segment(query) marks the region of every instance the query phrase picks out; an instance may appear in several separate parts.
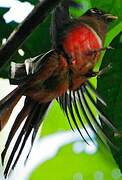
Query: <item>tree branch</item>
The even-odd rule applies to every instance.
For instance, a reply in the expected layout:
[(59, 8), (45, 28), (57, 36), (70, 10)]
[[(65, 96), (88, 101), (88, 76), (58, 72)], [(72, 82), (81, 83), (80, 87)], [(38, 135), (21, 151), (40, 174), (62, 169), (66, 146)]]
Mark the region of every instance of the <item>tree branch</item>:
[(1, 67), (6, 64), (18, 49), (23, 43), (27, 37), (31, 34), (38, 25), (43, 22), (43, 20), (47, 17), (49, 13), (61, 0), (41, 0), (41, 2), (37, 4), (37, 5), (33, 10), (27, 17), (12, 33), (9, 37), (5, 45), (0, 48), (0, 67)]

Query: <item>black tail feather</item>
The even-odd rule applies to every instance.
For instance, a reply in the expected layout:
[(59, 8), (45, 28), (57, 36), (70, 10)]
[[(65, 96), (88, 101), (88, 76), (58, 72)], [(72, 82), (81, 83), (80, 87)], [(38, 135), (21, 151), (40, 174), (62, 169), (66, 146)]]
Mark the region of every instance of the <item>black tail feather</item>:
[(83, 116), (84, 116), (86, 121), (90, 127), (97, 137), (101, 140), (101, 139), (98, 134), (95, 128), (91, 122), (87, 114), (87, 109), (85, 105), (84, 104), (83, 98), (81, 92), (79, 91), (77, 91), (78, 99), (79, 105), (83, 114)]
[(90, 88), (91, 90), (95, 95), (98, 101), (99, 100), (104, 106), (108, 105), (106, 103), (103, 99), (99, 94), (93, 85), (92, 85), (90, 81), (87, 81), (86, 84), (86, 89), (88, 86), (89, 90)]
[(94, 144), (95, 142), (94, 141), (91, 137), (86, 127), (85, 126), (84, 122), (83, 121), (79, 112), (79, 111), (76, 98), (76, 92), (73, 91), (73, 98), (74, 96), (73, 102), (75, 111), (78, 118), (83, 128), (90, 139)]
[[(118, 150), (117, 148), (112, 142), (111, 138), (109, 137), (108, 136), (105, 131), (102, 127), (99, 120), (99, 123), (97, 119), (97, 118), (92, 111), (91, 106), (90, 108), (89, 101), (90, 101), (92, 105), (96, 110), (99, 116), (99, 119), (105, 123), (112, 131), (113, 132), (117, 132), (117, 130), (113, 125), (107, 118), (100, 109), (99, 105), (97, 104), (97, 100), (99, 100), (99, 102), (105, 106), (106, 106), (106, 104), (100, 96), (92, 84), (89, 81), (82, 85), (80, 89), (75, 91), (70, 91), (66, 93), (65, 94), (64, 96), (60, 97), (59, 96), (59, 101), (58, 101), (61, 107), (65, 113), (72, 129), (73, 129), (72, 125), (71, 124), (71, 119), (72, 119), (76, 128), (85, 142), (88, 144), (88, 143), (81, 132), (80, 128), (77, 122), (77, 117), (78, 119), (86, 133), (92, 142), (95, 144), (88, 131), (82, 118), (84, 117), (84, 118), (92, 130), (98, 138), (102, 143), (102, 144), (106, 145), (105, 141), (103, 140), (103, 136), (111, 146)], [(79, 111), (79, 107), (81, 109), (82, 117)], [(93, 92), (94, 96), (95, 95), (96, 99), (96, 101), (92, 95)]]
[(110, 121), (111, 120), (108, 120), (104, 114), (103, 115), (102, 110), (99, 110), (99, 106), (98, 105), (95, 101), (94, 99), (89, 92), (85, 86), (83, 87), (85, 90), (85, 92), (90, 101), (91, 101), (93, 105), (96, 109), (98, 113), (102, 120), (103, 122), (104, 120), (104, 123), (114, 131), (116, 132), (117, 130), (112, 124)]
[[(69, 123), (71, 124), (71, 120), (72, 119), (79, 133), (85, 142), (88, 144), (88, 143), (82, 134), (80, 130), (80, 128), (78, 124), (75, 116), (74, 111), (75, 110), (77, 116), (82, 126), (86, 132), (88, 136), (91, 140), (95, 145), (95, 143), (88, 132), (85, 126), (85, 125), (82, 120), (79, 113), (77, 105), (75, 104), (76, 102), (76, 95), (75, 93), (72, 97), (71, 90), (69, 93), (65, 93), (65, 96), (61, 97), (58, 98), (60, 99), (59, 103), (61, 107), (65, 113), (67, 117)], [(77, 94), (77, 98), (79, 105), (84, 117), (86, 120), (88, 124), (93, 131), (102, 142), (103, 143), (104, 143), (102, 139), (99, 136), (95, 128), (92, 124), (87, 114), (88, 112), (86, 111), (87, 107), (84, 108), (83, 97), (82, 97), (84, 92), (81, 93), (81, 90), (77, 90), (76, 92)], [(63, 103), (62, 100), (64, 97), (65, 99), (65, 100)], [(70, 113), (71, 118), (70, 119), (69, 115)], [(69, 109), (69, 113), (68, 112)], [(86, 104), (85, 105), (86, 107)]]
[[(95, 116), (89, 106), (85, 96), (82, 89), (80, 90), (84, 101), (85, 106), (87, 107), (87, 111), (90, 116), (92, 119), (97, 128), (99, 129), (101, 133), (105, 138), (110, 145), (115, 149), (117, 149), (117, 148), (112, 142), (110, 138), (109, 136), (108, 138), (108, 136), (100, 124), (97, 120)], [(102, 141), (103, 143), (103, 140)], [(105, 145), (105, 142), (104, 143)]]
[(82, 133), (77, 123), (73, 110), (72, 98), (71, 91), (69, 92), (68, 101), (68, 106), (70, 114), (75, 125), (77, 129), (84, 141), (88, 144), (88, 143), (82, 134)]
[(67, 118), (69, 124), (72, 130), (73, 132), (74, 130), (73, 126), (69, 117), (67, 103), (68, 105), (68, 96), (67, 91), (64, 96), (59, 97), (59, 101), (58, 101), (61, 107)]

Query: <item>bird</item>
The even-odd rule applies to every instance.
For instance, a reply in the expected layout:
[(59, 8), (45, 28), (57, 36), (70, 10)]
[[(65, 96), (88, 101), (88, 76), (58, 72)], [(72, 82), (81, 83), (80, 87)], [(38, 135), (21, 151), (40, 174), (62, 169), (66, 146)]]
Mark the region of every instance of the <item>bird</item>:
[[(8, 121), (13, 109), (24, 95), (25, 99), (23, 107), (18, 114), (14, 122), (9, 134), (3, 151), (1, 155), (2, 159), (2, 164), (4, 165), (6, 155), (12, 140), (23, 121), (24, 123), (10, 154), (4, 171), (5, 178), (8, 176), (9, 172), (13, 170), (19, 159), (27, 140), (32, 132), (31, 143), (31, 148), (26, 159), (27, 160), (31, 151), (37, 132), (52, 101), (56, 99), (66, 116), (70, 126), (74, 130), (72, 123), (73, 123), (85, 142), (88, 143), (82, 134), (75, 116), (77, 117), (89, 138), (93, 141), (83, 121), (82, 116), (85, 118), (90, 127), (98, 137), (101, 139), (96, 130), (95, 126), (103, 133), (108, 142), (112, 144), (109, 138), (100, 124), (97, 120), (89, 105), (87, 98), (88, 98), (96, 109), (100, 118), (107, 126), (111, 128), (113, 132), (117, 132), (117, 130), (109, 120), (101, 111), (91, 93), (95, 93), (96, 99), (103, 105), (106, 105), (105, 101), (100, 96), (95, 88), (89, 80), (91, 78), (99, 75), (102, 72), (95, 72), (94, 68), (98, 61), (102, 51), (103, 51), (109, 48), (104, 46), (104, 41), (106, 36), (108, 24), (117, 17), (104, 12), (96, 8), (92, 8), (88, 10), (81, 16), (77, 18), (71, 17), (69, 11), (69, 7), (81, 8), (81, 5), (71, 0), (63, 1), (57, 5), (55, 9), (53, 10), (50, 30), (52, 46), (51, 50), (45, 53), (33, 58), (26, 59), (24, 63), (11, 63), (10, 74), (10, 83), (18, 86), (0, 101), (0, 131), (4, 128)], [(19, 150), (18, 147), (21, 142)]]

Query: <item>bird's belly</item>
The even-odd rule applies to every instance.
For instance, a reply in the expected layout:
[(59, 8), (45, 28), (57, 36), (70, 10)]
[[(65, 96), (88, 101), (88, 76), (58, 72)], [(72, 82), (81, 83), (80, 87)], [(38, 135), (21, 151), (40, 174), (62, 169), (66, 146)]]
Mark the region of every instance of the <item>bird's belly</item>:
[(85, 76), (81, 77), (82, 76), (78, 76), (73, 78), (69, 88), (69, 90), (77, 90), (79, 88), (86, 82), (87, 78)]
[(51, 101), (56, 98), (60, 96), (64, 95), (64, 93), (68, 90), (68, 86), (69, 87), (67, 82), (65, 82), (67, 81), (63, 82), (59, 84), (56, 85), (54, 89), (50, 90), (52, 89), (45, 89), (41, 88), (43, 89), (38, 88), (34, 88), (27, 90), (27, 93), (26, 91), (25, 95), (30, 97), (35, 100), (41, 103), (43, 103)]
[(81, 53), (86, 52), (89, 50), (93, 50), (98, 49), (102, 47), (102, 43), (100, 38), (99, 37), (94, 31), (92, 28), (85, 24), (81, 24), (78, 26), (73, 28), (68, 32), (66, 37), (64, 37), (63, 42), (63, 47), (66, 53), (70, 54), (70, 55), (74, 56), (74, 52), (76, 52), (76, 51)]

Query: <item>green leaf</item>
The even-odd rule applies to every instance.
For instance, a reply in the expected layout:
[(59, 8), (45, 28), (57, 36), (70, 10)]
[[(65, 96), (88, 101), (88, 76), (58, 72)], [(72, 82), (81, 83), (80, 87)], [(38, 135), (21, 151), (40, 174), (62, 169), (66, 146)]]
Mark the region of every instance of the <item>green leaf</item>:
[(84, 13), (93, 6), (91, 6), (91, 1), (89, 0), (75, 0), (75, 2), (79, 3), (81, 6), (81, 8), (77, 9), (79, 8), (72, 8), (74, 7), (70, 8), (70, 12), (71, 16), (78, 17), (82, 15)]
[(98, 86), (99, 92), (104, 98), (107, 104), (107, 106), (104, 110), (105, 114), (109, 117), (110, 120), (118, 130), (118, 132), (116, 132), (113, 134), (112, 134), (110, 129), (104, 125), (102, 126), (104, 127), (106, 132), (112, 139), (112, 141), (116, 146), (119, 150), (118, 151), (110, 146), (111, 149), (114, 157), (122, 172), (122, 169), (122, 124), (122, 32), (112, 41), (111, 46), (114, 47), (114, 50), (107, 51), (103, 59), (102, 68), (106, 67), (109, 63), (111, 65), (111, 69), (108, 72), (98, 79)]
[[(29, 180), (43, 179), (46, 180), (50, 179), (51, 180), (83, 180), (103, 180), (101, 179), (109, 180), (113, 180), (117, 179), (122, 180), (122, 177), (111, 156), (106, 149), (102, 149), (102, 151), (98, 151), (98, 149), (95, 153), (91, 154), (90, 155), (87, 151), (87, 146), (81, 142), (76, 142), (66, 146), (62, 147), (52, 159), (50, 159), (37, 167), (30, 176)], [(77, 145), (81, 143), (82, 148), (81, 152), (77, 153), (75, 152), (74, 148), (76, 144), (77, 143)]]
[(122, 5), (122, 1), (120, 0), (113, 0), (105, 1), (99, 0), (101, 1), (95, 0), (91, 0), (93, 7), (96, 7), (108, 12), (109, 13), (113, 13), (111, 14), (117, 15), (117, 16), (122, 18), (122, 10), (121, 12)]
[(66, 117), (61, 109), (59, 105), (56, 101), (54, 101), (47, 115), (44, 120), (44, 123), (42, 127), (41, 133), (41, 137), (46, 135), (51, 134), (58, 131), (66, 130), (71, 129), (68, 123), (68, 121)]

